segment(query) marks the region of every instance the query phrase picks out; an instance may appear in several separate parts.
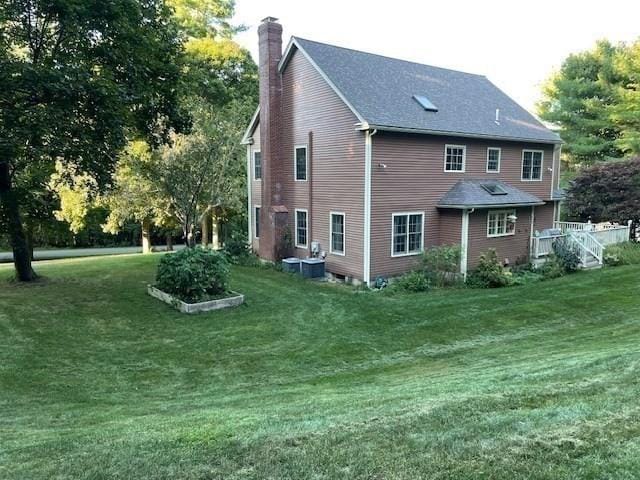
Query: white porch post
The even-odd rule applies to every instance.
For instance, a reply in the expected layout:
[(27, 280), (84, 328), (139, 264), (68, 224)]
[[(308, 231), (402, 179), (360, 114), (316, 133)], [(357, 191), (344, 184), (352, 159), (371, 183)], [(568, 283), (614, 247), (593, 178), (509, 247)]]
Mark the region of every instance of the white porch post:
[(468, 259), (468, 239), (469, 217), (469, 210), (465, 208), (462, 212), (461, 235), (461, 249), (460, 268), (460, 272), (466, 280), (467, 271)]

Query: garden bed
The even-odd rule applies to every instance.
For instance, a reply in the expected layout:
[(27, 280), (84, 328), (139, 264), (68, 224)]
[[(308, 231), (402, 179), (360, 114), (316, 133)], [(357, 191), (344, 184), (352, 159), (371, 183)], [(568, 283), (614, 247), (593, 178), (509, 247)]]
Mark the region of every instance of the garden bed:
[(196, 303), (187, 303), (174, 296), (156, 288), (152, 285), (148, 285), (148, 294), (172, 306), (181, 312), (190, 314), (216, 310), (238, 306), (244, 303), (244, 295), (237, 292), (232, 291), (226, 296)]

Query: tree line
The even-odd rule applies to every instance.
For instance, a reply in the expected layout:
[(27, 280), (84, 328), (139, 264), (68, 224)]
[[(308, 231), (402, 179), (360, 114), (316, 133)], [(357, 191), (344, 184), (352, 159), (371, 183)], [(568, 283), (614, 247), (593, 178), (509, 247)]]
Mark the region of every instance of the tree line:
[(30, 232), (53, 218), (66, 221), (73, 232), (83, 231), (92, 212), (101, 209), (105, 212), (104, 230), (120, 232), (130, 220), (141, 223), (143, 232), (153, 224), (171, 231), (179, 228), (187, 241), (193, 242), (195, 225), (214, 214), (218, 218), (241, 212), (244, 189), (244, 155), (239, 139), (257, 101), (257, 69), (248, 52), (233, 42), (233, 35), (244, 27), (231, 25), (235, 5), (233, 0), (83, 0), (5, 0), (0, 6), (0, 232), (6, 232), (13, 252), (17, 278), (25, 282), (37, 278), (31, 264)]
[(567, 182), (567, 197), (564, 210), (567, 219), (579, 221), (613, 221), (625, 224), (628, 220), (640, 223), (640, 41), (615, 44), (602, 39), (589, 50), (571, 55), (564, 61), (560, 69), (551, 76), (543, 87), (543, 99), (539, 105), (539, 114), (541, 118), (557, 126), (564, 142), (563, 155), (571, 180)]

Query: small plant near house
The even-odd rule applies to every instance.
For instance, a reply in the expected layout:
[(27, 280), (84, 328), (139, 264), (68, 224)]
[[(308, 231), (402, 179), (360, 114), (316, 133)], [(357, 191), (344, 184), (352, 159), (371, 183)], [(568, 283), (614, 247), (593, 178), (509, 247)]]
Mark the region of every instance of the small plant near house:
[(467, 285), (479, 288), (495, 288), (504, 287), (510, 285), (512, 278), (511, 273), (507, 271), (498, 259), (495, 249), (490, 249), (481, 255), (477, 267), (467, 275)]
[(428, 291), (430, 287), (429, 281), (421, 271), (412, 271), (401, 276), (394, 280), (390, 285), (390, 290), (394, 292), (406, 292), (415, 293)]
[(553, 244), (553, 250), (555, 257), (562, 267), (564, 272), (569, 273), (577, 271), (580, 264), (580, 256), (578, 248), (565, 239), (558, 239)]
[(544, 280), (550, 279), (557, 278), (561, 277), (565, 275), (566, 271), (563, 264), (556, 255), (550, 255), (546, 262), (537, 270), (542, 276)]
[(460, 268), (461, 248), (457, 245), (443, 245), (430, 248), (425, 251), (422, 260), (424, 275), (431, 284), (440, 287), (451, 285), (460, 282), (460, 276), (459, 274)]
[(223, 254), (199, 247), (187, 248), (173, 254), (164, 255), (159, 262), (156, 278), (156, 287), (160, 290), (174, 296), (187, 303), (193, 303), (213, 299), (222, 296), (228, 292), (229, 265), (227, 260)]

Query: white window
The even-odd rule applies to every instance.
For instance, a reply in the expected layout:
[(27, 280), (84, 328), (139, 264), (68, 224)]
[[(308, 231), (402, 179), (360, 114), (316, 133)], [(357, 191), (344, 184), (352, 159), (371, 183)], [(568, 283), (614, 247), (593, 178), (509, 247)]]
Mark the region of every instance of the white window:
[(407, 213), (397, 213), (392, 215), (392, 256), (396, 256), (413, 255), (421, 253), (423, 249), (423, 212), (409, 212)]
[(506, 236), (515, 234), (516, 218), (516, 212), (515, 208), (510, 210), (491, 210), (488, 212), (487, 229), (487, 237), (495, 237)]
[(486, 173), (500, 173), (501, 152), (501, 148), (497, 148), (489, 147), (487, 150), (487, 158)]
[(466, 154), (466, 146), (460, 145), (445, 145), (445, 157), (444, 172), (465, 172)]
[(253, 152), (253, 164), (254, 176), (254, 180), (261, 180), (262, 176), (262, 170), (261, 153), (259, 150)]
[(255, 238), (259, 238), (260, 236), (260, 215), (261, 207), (259, 206), (254, 206), (254, 234)]
[(522, 155), (522, 175), (521, 179), (524, 181), (538, 181), (542, 180), (543, 151), (535, 150), (523, 150)]
[(301, 209), (296, 209), (295, 212), (295, 226), (296, 224), (295, 243), (296, 247), (301, 248), (307, 248), (307, 210)]
[(307, 181), (307, 146), (296, 146), (294, 155), (295, 169), (295, 181)]
[(340, 255), (345, 255), (345, 214), (341, 212), (330, 212), (330, 253)]

